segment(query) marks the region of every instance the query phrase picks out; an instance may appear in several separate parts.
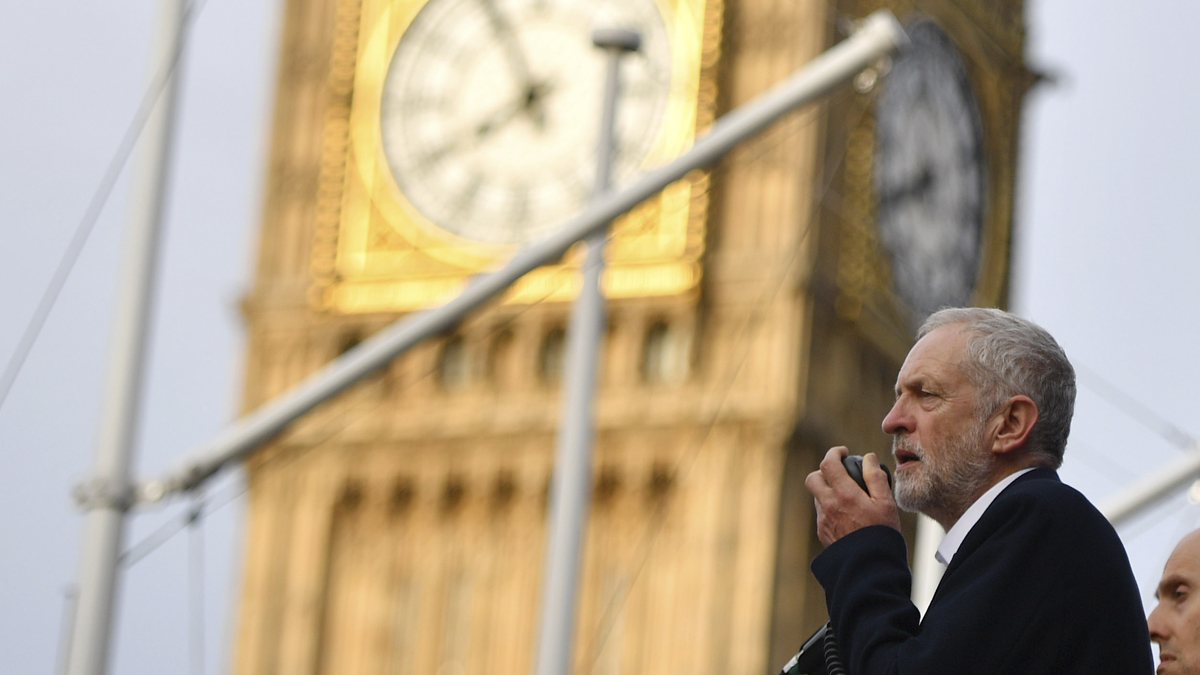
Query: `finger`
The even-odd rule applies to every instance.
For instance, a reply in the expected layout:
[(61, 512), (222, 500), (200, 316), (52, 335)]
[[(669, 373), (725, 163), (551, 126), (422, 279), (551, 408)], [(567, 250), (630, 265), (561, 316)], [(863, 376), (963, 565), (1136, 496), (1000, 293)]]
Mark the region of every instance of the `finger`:
[(880, 462), (875, 453), (867, 453), (864, 458), (863, 469), (863, 474), (864, 480), (869, 489), (868, 491), (872, 498), (877, 498), (886, 495), (890, 495), (891, 491), (887, 476), (881, 467)]
[(849, 475), (842, 461), (849, 454), (849, 450), (844, 446), (837, 446), (830, 449), (821, 463), (820, 468), (827, 484), (834, 489), (846, 490), (849, 486), (853, 486), (855, 490), (859, 489), (857, 485)]
[(832, 493), (832, 489), (826, 481), (824, 474), (820, 471), (813, 471), (805, 478), (805, 485), (816, 500), (826, 498)]
[(824, 465), (828, 462), (840, 463), (843, 458), (849, 455), (849, 449), (845, 446), (834, 446), (828, 450), (822, 461), (822, 465)]

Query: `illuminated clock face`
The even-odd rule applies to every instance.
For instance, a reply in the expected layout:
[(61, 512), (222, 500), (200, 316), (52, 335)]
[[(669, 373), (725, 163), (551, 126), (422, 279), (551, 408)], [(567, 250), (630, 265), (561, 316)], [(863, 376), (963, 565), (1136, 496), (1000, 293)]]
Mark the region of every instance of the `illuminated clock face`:
[(433, 225), (470, 240), (493, 243), (519, 243), (539, 237), (587, 204), (593, 187), (595, 153), (604, 87), (605, 53), (592, 45), (591, 34), (595, 27), (633, 28), (642, 35), (642, 49), (624, 56), (616, 135), (617, 150), (613, 174), (616, 182), (636, 172), (655, 143), (670, 94), (671, 58), (666, 29), (655, 0), (428, 0), (399, 41), (384, 84), (381, 111), (382, 150), (396, 184), (412, 207)]
[(969, 305), (980, 266), (985, 192), (983, 148), (978, 109), (965, 69), (951, 40), (932, 22), (921, 22), (909, 29), (912, 47), (898, 57), (886, 78), (876, 112), (876, 148), (874, 179), (878, 197), (878, 225), (881, 241), (891, 257), (894, 285), (899, 296), (908, 304), (918, 322), (941, 307)]

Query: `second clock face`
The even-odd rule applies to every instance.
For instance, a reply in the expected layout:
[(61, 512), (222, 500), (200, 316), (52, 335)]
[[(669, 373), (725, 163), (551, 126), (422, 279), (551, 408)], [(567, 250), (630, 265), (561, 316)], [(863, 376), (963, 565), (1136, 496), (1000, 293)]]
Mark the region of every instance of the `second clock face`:
[(882, 243), (891, 256), (895, 289), (912, 310), (918, 322), (941, 307), (969, 305), (980, 266), (985, 192), (983, 150), (978, 110), (966, 71), (951, 40), (932, 22), (924, 21), (908, 28), (912, 46), (900, 55), (885, 80), (883, 92), (876, 111), (876, 150), (874, 180), (878, 195), (878, 227)]
[(624, 56), (616, 135), (617, 151), (613, 175), (617, 181), (637, 171), (656, 141), (670, 94), (671, 54), (664, 21), (654, 0), (429, 0), (399, 40), (384, 85), (380, 115), (382, 150), (397, 185), (410, 204), (435, 226), (470, 240), (502, 244), (533, 240), (582, 208), (592, 193), (595, 151), (604, 85), (605, 54), (591, 43), (591, 31), (597, 27), (632, 28), (642, 34), (642, 51)]

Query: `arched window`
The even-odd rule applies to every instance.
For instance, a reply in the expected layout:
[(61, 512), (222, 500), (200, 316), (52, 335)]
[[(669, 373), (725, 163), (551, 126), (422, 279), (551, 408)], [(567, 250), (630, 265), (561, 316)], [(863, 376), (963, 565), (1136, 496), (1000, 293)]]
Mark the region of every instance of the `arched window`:
[(362, 341), (363, 337), (360, 331), (356, 329), (347, 332), (340, 337), (337, 348), (337, 356), (341, 356), (359, 345)]
[(544, 383), (556, 384), (561, 381), (564, 368), (565, 350), (565, 329), (558, 327), (550, 331), (544, 339), (539, 356), (539, 366), (540, 376)]
[(496, 335), (490, 343), (485, 364), (485, 376), (490, 383), (501, 387), (512, 384), (512, 374), (514, 370), (512, 362), (514, 351), (513, 347), (514, 339), (511, 331), (505, 330)]
[(653, 324), (646, 334), (643, 344), (641, 364), (642, 379), (650, 383), (677, 383), (683, 381), (688, 373), (690, 344), (683, 332), (662, 320)]
[(469, 358), (463, 339), (458, 335), (447, 340), (443, 346), (438, 365), (438, 372), (439, 380), (443, 388), (449, 391), (459, 390), (465, 387), (470, 383), (471, 373)]

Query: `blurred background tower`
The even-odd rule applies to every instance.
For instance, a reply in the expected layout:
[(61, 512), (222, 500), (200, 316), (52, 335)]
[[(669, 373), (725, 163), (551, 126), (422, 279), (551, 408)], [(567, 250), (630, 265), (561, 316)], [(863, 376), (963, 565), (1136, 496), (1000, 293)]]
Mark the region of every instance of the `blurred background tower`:
[[(619, 111), (617, 180), (674, 156), (719, 116), (778, 82), (852, 30), (852, 20), (888, 6), (907, 24), (915, 48), (746, 144), (709, 172), (695, 172), (614, 224), (608, 247), (609, 325), (601, 356), (592, 508), (586, 539), (574, 654), (576, 675), (686, 672), (756, 675), (776, 670), (824, 618), (823, 597), (806, 568), (818, 548), (804, 478), (831, 444), (886, 454), (889, 440), (879, 429), (898, 369), (919, 319), (943, 304), (1006, 304), (1020, 105), (1033, 79), (1024, 62), (1024, 21), (1021, 1), (829, 2), (817, 0), (289, 0), (286, 5), (269, 172), (255, 282), (243, 305), (250, 333), (244, 407), (259, 406), (402, 314), (435, 304), (582, 205), (590, 189), (603, 59), (589, 41), (593, 25), (636, 26), (646, 46), (625, 64), (626, 96)], [(251, 674), (525, 675), (531, 671), (565, 328), (580, 258), (575, 252), (538, 271), (447, 336), (403, 355), (378, 375), (310, 415), (247, 462), (251, 497), (234, 672)]]

